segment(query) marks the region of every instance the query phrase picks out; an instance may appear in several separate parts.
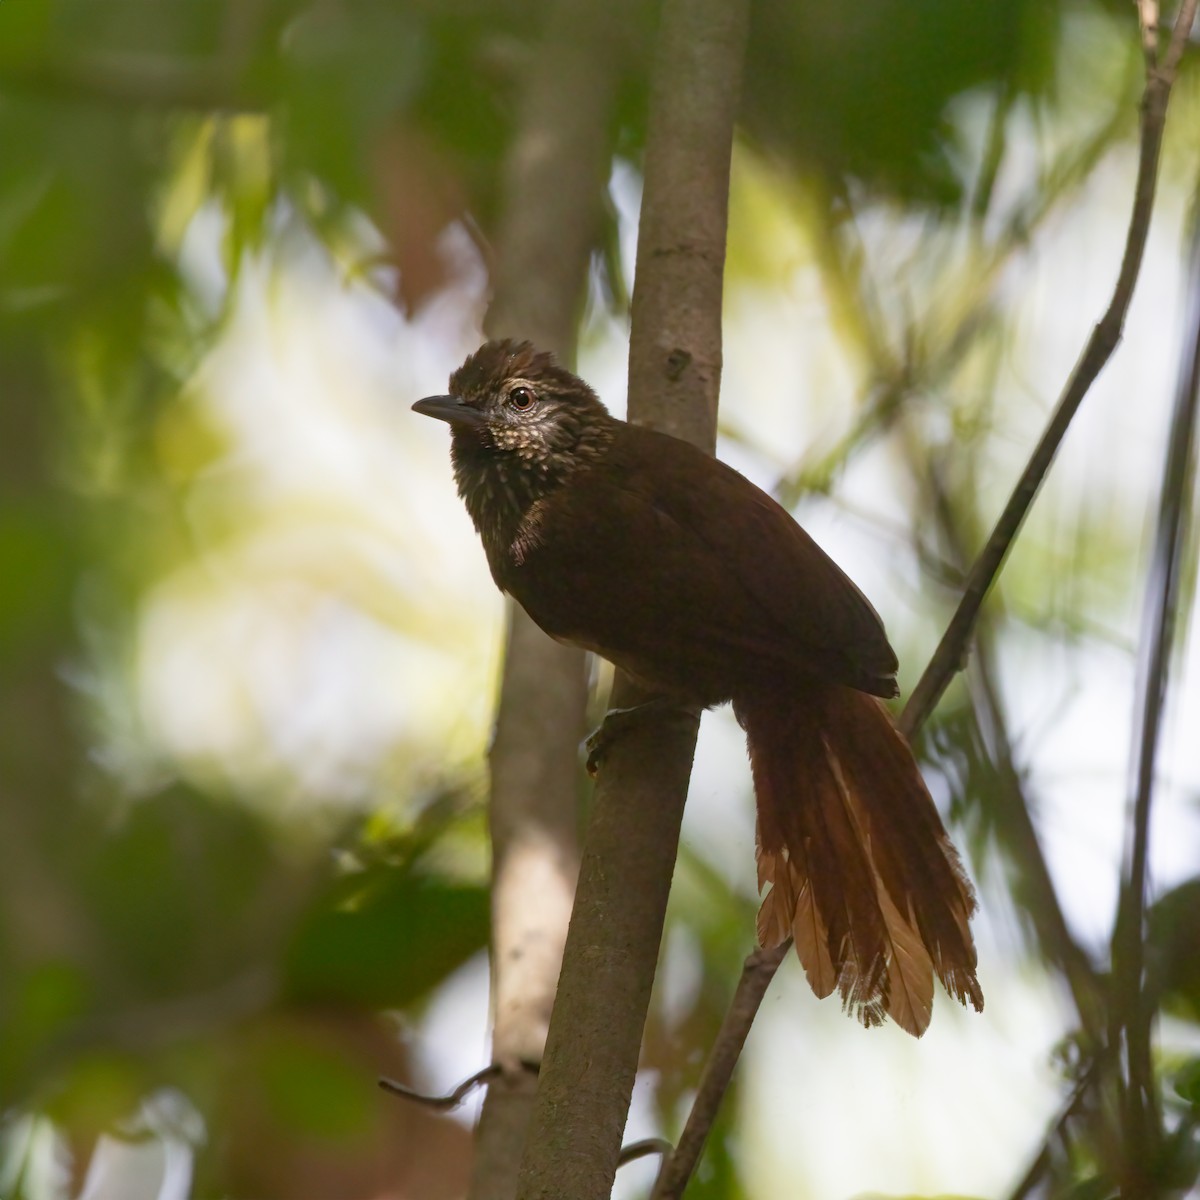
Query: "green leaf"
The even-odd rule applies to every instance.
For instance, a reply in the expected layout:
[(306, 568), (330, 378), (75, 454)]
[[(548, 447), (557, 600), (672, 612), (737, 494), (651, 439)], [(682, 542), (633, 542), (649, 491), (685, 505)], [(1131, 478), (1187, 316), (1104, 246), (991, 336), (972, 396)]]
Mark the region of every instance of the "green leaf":
[(1200, 878), (1194, 878), (1169, 891), (1152, 906), (1148, 914), (1147, 963), (1152, 989), (1163, 1006), (1179, 1017), (1200, 1022)]
[(338, 1140), (355, 1136), (371, 1123), (375, 1095), (359, 1068), (334, 1044), (327, 1045), (315, 1035), (295, 1026), (283, 1026), (273, 1030), (253, 1050), (254, 1066), (271, 1113), (280, 1124), (305, 1137)]
[(433, 877), (381, 868), (349, 877), (338, 884), (300, 930), (286, 959), (287, 992), (302, 1000), (355, 1002), (380, 1007), (401, 1007), (419, 999), (486, 944), (488, 932), (488, 894), (482, 886), (446, 883)]
[(1172, 1085), (1177, 1095), (1193, 1107), (1200, 1110), (1200, 1057), (1189, 1059), (1175, 1074), (1172, 1081)]

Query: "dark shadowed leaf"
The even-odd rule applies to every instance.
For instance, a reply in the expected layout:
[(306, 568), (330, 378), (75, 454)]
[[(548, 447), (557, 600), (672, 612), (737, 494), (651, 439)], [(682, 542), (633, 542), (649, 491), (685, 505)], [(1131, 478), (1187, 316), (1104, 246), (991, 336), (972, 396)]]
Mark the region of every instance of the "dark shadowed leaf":
[(286, 958), (286, 984), (289, 994), (305, 1000), (343, 1000), (381, 1007), (400, 1007), (418, 999), (486, 944), (488, 929), (488, 897), (483, 886), (448, 883), (424, 874), (375, 869), (338, 881), (300, 929)]

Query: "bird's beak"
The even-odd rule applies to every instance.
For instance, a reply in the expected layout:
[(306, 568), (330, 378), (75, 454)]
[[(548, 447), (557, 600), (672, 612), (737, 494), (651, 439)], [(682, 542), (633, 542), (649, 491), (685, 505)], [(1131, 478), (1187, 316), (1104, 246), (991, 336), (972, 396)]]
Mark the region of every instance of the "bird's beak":
[(459, 397), (450, 395), (428, 397), (415, 402), (412, 407), (414, 411), (456, 425), (479, 425), (485, 422), (484, 414), (478, 409), (469, 405)]

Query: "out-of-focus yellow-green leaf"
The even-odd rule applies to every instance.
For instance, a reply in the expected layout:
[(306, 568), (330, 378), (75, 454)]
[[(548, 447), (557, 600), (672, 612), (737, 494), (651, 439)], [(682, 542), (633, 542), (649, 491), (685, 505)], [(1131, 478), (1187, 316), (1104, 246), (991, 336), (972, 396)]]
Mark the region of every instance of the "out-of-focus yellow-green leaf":
[(108, 1050), (98, 1049), (81, 1055), (71, 1063), (60, 1088), (46, 1110), (64, 1126), (94, 1136), (112, 1127), (135, 1112), (145, 1088), (145, 1077), (139, 1065), (128, 1057)]
[(218, 120), (212, 138), (213, 168), (213, 185), (228, 214), (224, 247), (226, 269), (231, 279), (236, 279), (244, 255), (260, 246), (267, 231), (267, 215), (274, 196), (276, 177), (273, 167), (272, 132), (270, 117), (257, 114), (240, 114)]
[(375, 1112), (372, 1093), (359, 1071), (332, 1047), (327, 1046), (317, 1037), (294, 1027), (283, 1027), (267, 1033), (255, 1046), (256, 1062), (251, 1066), (260, 1076), (262, 1092), (276, 1119), (300, 1137), (328, 1140), (362, 1136), (369, 1131), (369, 1123)]
[(182, 124), (178, 132), (175, 160), (164, 182), (159, 206), (158, 237), (162, 252), (169, 255), (178, 253), (184, 234), (201, 205), (210, 197), (213, 175), (213, 144), (220, 118), (209, 117)]
[(220, 460), (230, 450), (228, 439), (193, 396), (186, 394), (164, 408), (154, 427), (154, 441), (157, 463), (167, 481), (177, 487), (185, 485), (207, 467)]

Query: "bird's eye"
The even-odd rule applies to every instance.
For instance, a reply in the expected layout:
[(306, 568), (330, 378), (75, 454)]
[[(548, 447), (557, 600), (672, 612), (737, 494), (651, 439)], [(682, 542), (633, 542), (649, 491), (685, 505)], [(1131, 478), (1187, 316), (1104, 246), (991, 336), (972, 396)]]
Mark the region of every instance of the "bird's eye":
[(527, 411), (533, 406), (536, 400), (535, 393), (528, 387), (517, 387), (512, 390), (508, 397), (508, 404), (516, 411)]

